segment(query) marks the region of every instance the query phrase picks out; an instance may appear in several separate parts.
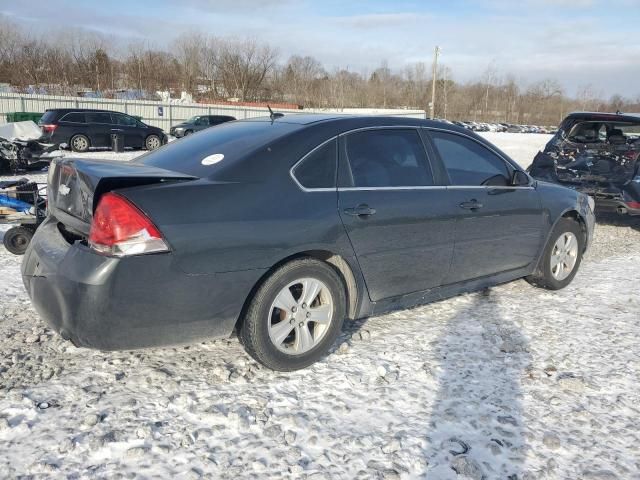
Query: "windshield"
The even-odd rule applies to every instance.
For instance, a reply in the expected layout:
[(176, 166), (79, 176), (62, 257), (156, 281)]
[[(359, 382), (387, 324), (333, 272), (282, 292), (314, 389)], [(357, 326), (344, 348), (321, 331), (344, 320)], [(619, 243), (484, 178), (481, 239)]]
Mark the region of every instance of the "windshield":
[(201, 117), (199, 116), (195, 116), (191, 117), (187, 120), (186, 119), (185, 123), (194, 123)]
[(299, 125), (266, 121), (241, 121), (221, 124), (215, 128), (207, 129), (200, 134), (170, 143), (163, 147), (139, 157), (134, 162), (200, 177), (210, 177), (218, 170), (233, 163), (269, 143), (301, 127)]

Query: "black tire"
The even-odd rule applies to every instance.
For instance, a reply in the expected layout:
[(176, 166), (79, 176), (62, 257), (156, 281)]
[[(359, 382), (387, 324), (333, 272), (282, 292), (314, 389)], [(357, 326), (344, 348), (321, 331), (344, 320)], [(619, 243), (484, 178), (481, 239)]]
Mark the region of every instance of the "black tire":
[[(280, 267), (271, 274), (256, 291), (242, 319), (239, 331), (239, 338), (246, 350), (255, 360), (271, 369), (281, 371), (291, 371), (304, 368), (314, 363), (326, 355), (340, 333), (346, 312), (346, 296), (344, 284), (335, 270), (329, 264), (310, 258), (305, 258), (292, 261)], [(279, 350), (269, 336), (269, 324), (271, 320), (271, 307), (277, 295), (290, 283), (302, 278), (312, 278), (322, 281), (329, 291), (333, 302), (332, 318), (326, 331), (311, 350), (298, 354), (289, 354)]]
[[(580, 224), (577, 221), (570, 218), (561, 218), (556, 224), (550, 237), (540, 260), (540, 264), (536, 274), (525, 278), (529, 283), (535, 286), (551, 290), (559, 290), (569, 285), (577, 273), (581, 262), (585, 241), (584, 234)], [(573, 233), (577, 239), (578, 247), (576, 261), (570, 274), (565, 278), (561, 280), (556, 279), (552, 273), (551, 256), (556, 242), (561, 236), (569, 232)]]
[(162, 142), (159, 136), (154, 134), (150, 134), (145, 140), (145, 148), (148, 150), (154, 150), (158, 148), (162, 145)]
[(76, 152), (81, 152), (79, 153), (85, 152), (89, 150), (90, 144), (89, 138), (85, 135), (81, 134), (78, 134), (73, 136), (70, 140), (69, 145), (70, 149)]
[(33, 230), (26, 227), (13, 227), (5, 232), (3, 239), (3, 243), (6, 249), (11, 253), (15, 255), (23, 255), (25, 252), (33, 236)]
[(193, 133), (195, 133), (191, 130), (186, 130), (183, 135), (183, 137), (185, 137)]

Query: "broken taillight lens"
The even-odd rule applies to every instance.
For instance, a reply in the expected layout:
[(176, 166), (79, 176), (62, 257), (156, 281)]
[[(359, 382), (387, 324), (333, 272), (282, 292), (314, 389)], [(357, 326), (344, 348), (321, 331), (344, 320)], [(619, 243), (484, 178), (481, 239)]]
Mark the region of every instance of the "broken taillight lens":
[(626, 207), (628, 207), (632, 209), (640, 209), (640, 202), (636, 201), (629, 201), (624, 203), (628, 206)]
[(100, 200), (93, 217), (88, 241), (91, 248), (100, 253), (119, 257), (126, 256), (170, 251), (160, 232), (147, 216), (134, 205), (122, 196), (114, 193), (107, 193)]

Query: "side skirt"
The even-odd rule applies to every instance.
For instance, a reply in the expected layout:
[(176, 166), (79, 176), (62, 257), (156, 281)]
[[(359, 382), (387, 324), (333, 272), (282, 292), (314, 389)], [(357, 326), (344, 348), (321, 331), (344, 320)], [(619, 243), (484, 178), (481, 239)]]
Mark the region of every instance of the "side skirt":
[(394, 311), (411, 308), (441, 300), (462, 294), (479, 290), (485, 288), (512, 281), (532, 274), (532, 270), (531, 266), (522, 268), (484, 277), (450, 285), (438, 287), (425, 291), (417, 292), (376, 302), (377, 303), (371, 305), (371, 310), (368, 315), (363, 311), (361, 317), (375, 316)]

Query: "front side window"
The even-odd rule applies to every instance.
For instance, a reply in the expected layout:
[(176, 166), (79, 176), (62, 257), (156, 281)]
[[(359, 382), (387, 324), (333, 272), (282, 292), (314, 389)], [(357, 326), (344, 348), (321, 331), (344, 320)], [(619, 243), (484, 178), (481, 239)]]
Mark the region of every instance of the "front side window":
[(205, 116), (201, 117), (198, 117), (195, 123), (197, 125), (202, 126), (209, 125), (209, 118)]
[(452, 185), (465, 186), (505, 186), (510, 184), (511, 170), (504, 160), (479, 143), (469, 138), (460, 135), (431, 131), (430, 135), (448, 174)]
[(306, 156), (293, 170), (293, 174), (299, 183), (306, 188), (335, 188), (337, 156), (337, 140), (334, 139), (321, 146)]
[(88, 123), (111, 124), (112, 122), (111, 116), (109, 113), (95, 112), (87, 112), (86, 115), (87, 121)]
[(346, 152), (353, 180), (353, 187), (396, 187), (429, 186), (434, 185), (432, 172), (419, 133), (414, 129), (377, 129), (357, 132), (347, 135), (345, 139)]

